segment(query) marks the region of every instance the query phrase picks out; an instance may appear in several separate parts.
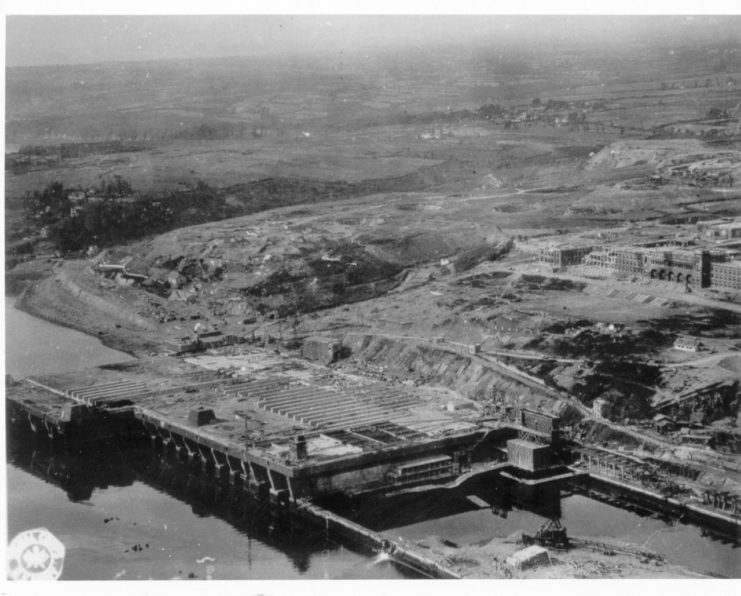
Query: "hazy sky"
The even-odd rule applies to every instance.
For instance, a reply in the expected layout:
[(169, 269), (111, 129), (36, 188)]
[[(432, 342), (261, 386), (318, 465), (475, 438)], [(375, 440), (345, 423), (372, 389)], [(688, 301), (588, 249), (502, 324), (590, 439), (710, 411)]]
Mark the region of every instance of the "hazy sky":
[(563, 39), (605, 44), (629, 43), (636, 40), (684, 40), (696, 38), (741, 40), (741, 20), (737, 17), (615, 17), (451, 16), (238, 16), (8, 16), (6, 20), (6, 62), (7, 66), (84, 63), (105, 61), (211, 57), (317, 51), (339, 52), (360, 49), (389, 48), (437, 43), (470, 44), (497, 41), (526, 40), (539, 43), (555, 43)]

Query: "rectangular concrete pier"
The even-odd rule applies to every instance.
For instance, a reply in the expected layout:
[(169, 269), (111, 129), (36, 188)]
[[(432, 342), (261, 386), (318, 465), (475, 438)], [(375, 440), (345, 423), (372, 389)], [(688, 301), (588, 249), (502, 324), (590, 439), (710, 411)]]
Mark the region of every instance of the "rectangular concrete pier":
[[(285, 375), (265, 371), (247, 374), (228, 374), (202, 366), (198, 359), (157, 358), (20, 381), (7, 388), (16, 421), (29, 416), (63, 438), (84, 437), (83, 429), (101, 429), (114, 419), (118, 421), (117, 433), (125, 422), (128, 433), (138, 433), (165, 450), (172, 450), (180, 459), (198, 462), (232, 482), (240, 482), (257, 490), (268, 490), (274, 498), (293, 501), (336, 492), (360, 493), (448, 479), (469, 467), (471, 450), (485, 437), (488, 443), (512, 437), (509, 428), (493, 429), (446, 411), (414, 388), (331, 374), (323, 367), (292, 361)], [(444, 467), (408, 474), (398, 473), (405, 462), (438, 457), (450, 462)], [(73, 403), (80, 416), (74, 422), (64, 417)]]

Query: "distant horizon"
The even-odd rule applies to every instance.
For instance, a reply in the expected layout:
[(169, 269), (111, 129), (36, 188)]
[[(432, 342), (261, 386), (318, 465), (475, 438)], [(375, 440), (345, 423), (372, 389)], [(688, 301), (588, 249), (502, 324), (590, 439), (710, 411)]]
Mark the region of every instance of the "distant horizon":
[(318, 56), (401, 50), (411, 48), (456, 45), (466, 48), (509, 45), (595, 45), (601, 47), (617, 47), (640, 43), (657, 44), (725, 42), (741, 42), (741, 20), (739, 15), (719, 16), (608, 16), (410, 15), (406, 16), (304, 15), (299, 16), (235, 15), (109, 16), (105, 15), (65, 16), (10, 16), (6, 16), (6, 67), (66, 66), (170, 60), (189, 60), (291, 56), (297, 54)]

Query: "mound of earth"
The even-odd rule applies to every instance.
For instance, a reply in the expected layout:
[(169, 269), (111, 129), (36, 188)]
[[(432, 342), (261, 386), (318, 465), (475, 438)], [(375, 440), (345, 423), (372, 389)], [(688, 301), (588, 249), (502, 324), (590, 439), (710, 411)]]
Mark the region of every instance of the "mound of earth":
[(718, 362), (718, 366), (732, 372), (736, 372), (741, 373), (741, 356), (730, 356), (723, 359)]
[(389, 291), (402, 281), (407, 267), (458, 254), (466, 257), (466, 266), (473, 266), (479, 261), (494, 258), (498, 252), (492, 248), (491, 238), (462, 225), (451, 225), (446, 229), (421, 224), (417, 217), (408, 225), (388, 208), (383, 216), (378, 209), (344, 211), (339, 208), (329, 213), (320, 209), (277, 210), (265, 215), (237, 218), (222, 222), (182, 228), (127, 247), (125, 252), (107, 252), (96, 258), (98, 263), (126, 263), (127, 272), (134, 270), (147, 277), (142, 286), (170, 300), (205, 306), (217, 317), (284, 316), (369, 299)]
[(691, 153), (700, 154), (708, 151), (703, 143), (695, 138), (685, 140), (633, 140), (619, 141), (606, 146), (589, 159), (584, 166), (586, 170), (624, 168), (644, 165), (651, 167), (656, 167), (660, 164), (680, 155)]

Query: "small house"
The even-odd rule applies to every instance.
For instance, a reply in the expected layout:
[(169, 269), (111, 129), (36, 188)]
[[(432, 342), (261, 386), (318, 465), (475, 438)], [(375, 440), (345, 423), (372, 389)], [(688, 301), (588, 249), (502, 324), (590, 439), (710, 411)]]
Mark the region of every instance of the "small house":
[(662, 414), (657, 414), (653, 419), (653, 426), (659, 433), (663, 434), (667, 434), (675, 431), (680, 427), (674, 420), (667, 416)]
[(673, 347), (676, 349), (687, 351), (694, 352), (700, 351), (704, 345), (697, 339), (692, 337), (678, 337), (675, 341)]

